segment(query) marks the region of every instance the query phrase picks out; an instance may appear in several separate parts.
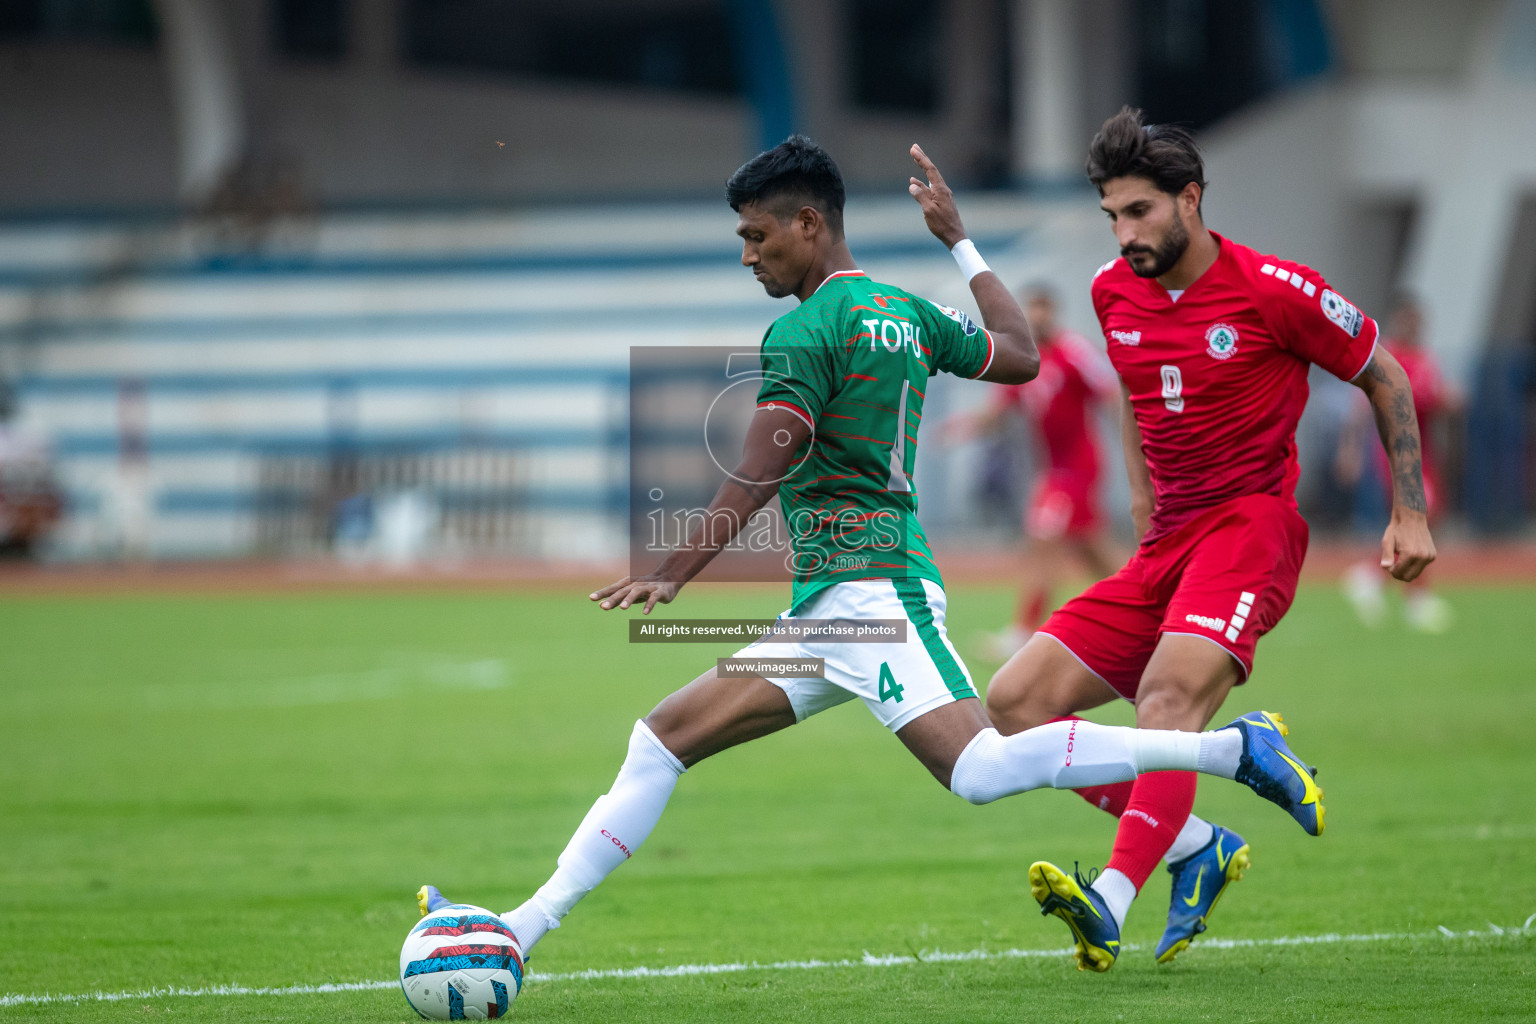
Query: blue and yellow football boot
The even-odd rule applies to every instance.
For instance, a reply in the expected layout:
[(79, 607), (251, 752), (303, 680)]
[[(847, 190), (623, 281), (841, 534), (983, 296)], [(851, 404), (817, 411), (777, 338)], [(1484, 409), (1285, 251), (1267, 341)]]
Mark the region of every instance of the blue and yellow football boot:
[(1229, 884), (1241, 879), (1250, 865), (1250, 847), (1239, 834), (1215, 824), (1213, 838), (1205, 847), (1181, 861), (1167, 866), (1173, 877), (1170, 906), (1166, 929), (1155, 950), (1157, 963), (1170, 963), (1188, 946), (1193, 938), (1206, 930), (1208, 917)]
[(433, 885), (423, 885), (417, 893), (418, 906), (422, 917), (444, 907), (453, 906), (452, 902), (442, 895)]
[(1227, 728), (1237, 728), (1242, 735), (1243, 749), (1235, 780), (1248, 786), (1259, 795), (1284, 808), (1310, 835), (1320, 836), (1324, 829), (1323, 791), (1315, 783), (1316, 768), (1304, 764), (1284, 741), (1289, 731), (1278, 714), (1261, 711), (1247, 714), (1233, 721)]
[(1120, 929), (1103, 900), (1076, 871), (1076, 879), (1067, 876), (1051, 863), (1037, 862), (1030, 866), (1028, 874), (1032, 894), (1040, 905), (1042, 914), (1053, 914), (1065, 922), (1073, 933), (1076, 943), (1075, 956), (1079, 970), (1105, 972), (1113, 966), (1120, 950)]

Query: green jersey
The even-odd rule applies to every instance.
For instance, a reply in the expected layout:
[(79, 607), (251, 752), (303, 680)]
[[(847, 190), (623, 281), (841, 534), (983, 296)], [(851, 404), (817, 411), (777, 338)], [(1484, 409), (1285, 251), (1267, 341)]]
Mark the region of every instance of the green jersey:
[(918, 499), (911, 480), (927, 379), (941, 370), (965, 377), (979, 377), (992, 363), (992, 336), (960, 311), (937, 305), (894, 286), (876, 283), (860, 270), (834, 273), (802, 305), (771, 324), (762, 342), (763, 378), (757, 408), (785, 408), (812, 425), (813, 435), (801, 446), (778, 493), (793, 551), (793, 608), (831, 584), (857, 579), (924, 578), (943, 583), (916, 515)]

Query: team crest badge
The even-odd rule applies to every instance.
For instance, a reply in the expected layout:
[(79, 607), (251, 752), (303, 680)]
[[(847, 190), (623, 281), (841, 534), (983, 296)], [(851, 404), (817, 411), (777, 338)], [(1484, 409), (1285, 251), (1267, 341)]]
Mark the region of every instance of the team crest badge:
[(1364, 319), (1363, 315), (1356, 307), (1341, 296), (1330, 289), (1324, 289), (1321, 294), (1320, 305), (1327, 318), (1353, 338), (1358, 336), (1362, 328)]
[(1208, 344), (1207, 352), (1212, 357), (1219, 360), (1226, 360), (1233, 356), (1237, 350), (1238, 334), (1236, 328), (1224, 323), (1215, 323), (1205, 332), (1205, 339)]

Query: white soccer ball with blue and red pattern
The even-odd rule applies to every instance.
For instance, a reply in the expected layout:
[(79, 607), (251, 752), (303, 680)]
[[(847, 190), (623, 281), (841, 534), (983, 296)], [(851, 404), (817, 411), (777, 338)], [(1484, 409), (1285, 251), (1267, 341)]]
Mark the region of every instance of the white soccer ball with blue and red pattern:
[(411, 929), (402, 948), (400, 964), (401, 986), (408, 1001), (421, 1017), (437, 1020), (485, 1020), (505, 1016), (520, 990), (524, 973), (523, 954), (515, 935), (499, 917), (484, 908), (453, 903), (426, 915)]

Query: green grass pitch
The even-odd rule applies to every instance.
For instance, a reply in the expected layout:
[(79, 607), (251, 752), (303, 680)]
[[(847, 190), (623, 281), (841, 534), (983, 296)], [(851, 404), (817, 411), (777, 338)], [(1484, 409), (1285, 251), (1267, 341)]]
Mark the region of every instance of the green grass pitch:
[[(1167, 874), (1155, 875), (1127, 922), (1128, 951), (1109, 975), (1078, 974), (1064, 955), (862, 965), (862, 956), (1064, 949), (1067, 931), (1029, 899), (1024, 871), (1033, 859), (1098, 866), (1108, 854), (1113, 822), (1069, 794), (1033, 793), (976, 809), (943, 792), (857, 702), (691, 770), (647, 846), (539, 946), (514, 1017), (527, 1021), (1184, 1021), (1531, 1020), (1536, 1008), (1536, 878), (1536, 636), (1536, 587), (1449, 589), (1459, 625), (1442, 638), (1360, 628), (1332, 589), (1310, 586), (1260, 650), (1258, 671), (1221, 714), (1263, 707), (1286, 713), (1297, 750), (1322, 767), (1329, 831), (1310, 840), (1282, 812), (1228, 783), (1203, 780), (1196, 810), (1241, 831), (1253, 844), (1253, 870), (1226, 895), (1209, 932), (1169, 968), (1150, 962), (1166, 909)], [(578, 593), (540, 592), (10, 597), (0, 603), (0, 996), (389, 981), (422, 882), (499, 911), (515, 905), (546, 877), (571, 830), (613, 777), (634, 718), (728, 649), (694, 645), (627, 645), (622, 618), (598, 612)], [(398, 989), (318, 994), (169, 995), (104, 1002), (0, 1004), (0, 1021), (413, 1021)], [(958, 586), (951, 592), (950, 631), (982, 683), (995, 666), (976, 656), (979, 634), (1005, 621), (1013, 599), (1005, 588)], [(664, 613), (691, 617), (774, 614), (785, 600), (781, 589), (695, 587)], [(852, 965), (659, 978), (557, 978), (587, 969), (812, 960), (854, 960)], [(1386, 938), (1294, 943), (1272, 941), (1370, 933)], [(1122, 706), (1102, 719), (1130, 721)]]

